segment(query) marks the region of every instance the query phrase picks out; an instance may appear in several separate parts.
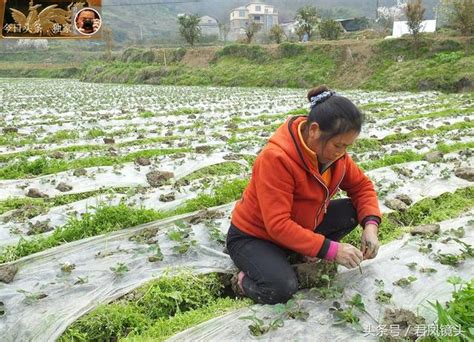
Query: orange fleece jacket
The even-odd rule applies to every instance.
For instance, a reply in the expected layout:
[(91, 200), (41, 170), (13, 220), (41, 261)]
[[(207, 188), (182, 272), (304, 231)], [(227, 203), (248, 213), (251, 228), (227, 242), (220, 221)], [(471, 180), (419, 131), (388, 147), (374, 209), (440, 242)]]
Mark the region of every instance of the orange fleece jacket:
[(269, 240), (276, 244), (307, 256), (324, 258), (330, 245), (330, 240), (317, 232), (317, 227), (323, 219), (330, 200), (339, 189), (347, 192), (356, 209), (360, 223), (369, 216), (381, 217), (377, 196), (371, 181), (353, 161), (347, 153), (331, 165), (331, 179), (329, 187), (325, 185), (318, 170), (311, 162), (307, 154), (303, 152), (303, 147), (298, 136), (298, 125), (307, 118), (306, 116), (290, 118), (280, 126), (257, 157), (253, 167), (251, 179), (241, 198), (237, 203), (232, 213), (232, 223), (243, 232), (261, 239)]

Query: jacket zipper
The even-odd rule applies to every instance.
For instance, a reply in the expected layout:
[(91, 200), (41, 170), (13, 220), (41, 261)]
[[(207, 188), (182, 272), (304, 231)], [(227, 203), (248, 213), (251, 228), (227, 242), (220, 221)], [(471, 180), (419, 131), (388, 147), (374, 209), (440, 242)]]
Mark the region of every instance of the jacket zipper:
[[(312, 174), (315, 179), (317, 179), (320, 184), (324, 187), (326, 191), (326, 195), (325, 200), (323, 204), (318, 211), (314, 222), (314, 231), (316, 228), (317, 220), (323, 208), (324, 208), (324, 212), (326, 215), (327, 211), (327, 203), (328, 199), (333, 195), (329, 193), (329, 190), (327, 186), (314, 174)], [(333, 193), (337, 190), (345, 175), (345, 165), (344, 163), (344, 168), (342, 176), (339, 181), (335, 188), (335, 190)], [(334, 163), (337, 161), (337, 160), (332, 163), (329, 167)], [(338, 158), (341, 159), (342, 157)]]

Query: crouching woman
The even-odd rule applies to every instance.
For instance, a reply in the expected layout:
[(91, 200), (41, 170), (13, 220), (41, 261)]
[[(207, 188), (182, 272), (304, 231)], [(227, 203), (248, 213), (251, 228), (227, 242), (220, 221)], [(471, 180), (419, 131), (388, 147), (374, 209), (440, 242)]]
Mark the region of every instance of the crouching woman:
[[(227, 236), (227, 248), (230, 256), (240, 271), (235, 280), (238, 291), (258, 303), (273, 304), (287, 301), (298, 289), (297, 277), (288, 260), (288, 255), (294, 251), (305, 257), (326, 259), (351, 268), (357, 267), (362, 260), (374, 258), (377, 254), (379, 243), (377, 235), (381, 217), (377, 196), (372, 183), (346, 152), (347, 147), (353, 144), (359, 135), (363, 121), (363, 114), (350, 100), (333, 92), (323, 85), (309, 90), (308, 99), (311, 103), (309, 115), (290, 118), (278, 128), (256, 159), (249, 184), (232, 212), (231, 224)], [(360, 250), (350, 244), (338, 242), (355, 228), (359, 223), (363, 228)], [(340, 188), (347, 193), (349, 198), (330, 200)]]

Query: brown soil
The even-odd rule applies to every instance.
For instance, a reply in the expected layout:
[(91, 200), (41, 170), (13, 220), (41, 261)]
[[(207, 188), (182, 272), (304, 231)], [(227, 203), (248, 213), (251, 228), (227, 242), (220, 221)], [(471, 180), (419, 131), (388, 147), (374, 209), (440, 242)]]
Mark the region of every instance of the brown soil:
[(199, 67), (204, 68), (209, 66), (210, 61), (215, 57), (215, 53), (220, 47), (201, 47), (197, 48), (193, 48), (187, 49), (186, 53), (181, 61), (182, 64), (193, 67)]
[(384, 314), (383, 323), (387, 327), (393, 326), (397, 327), (395, 335), (398, 336), (391, 336), (389, 331), (386, 332), (382, 340), (387, 342), (408, 340), (415, 341), (419, 337), (416, 333), (415, 327), (418, 325), (422, 325), (426, 323), (424, 318), (420, 316), (417, 316), (411, 311), (403, 309), (387, 309)]

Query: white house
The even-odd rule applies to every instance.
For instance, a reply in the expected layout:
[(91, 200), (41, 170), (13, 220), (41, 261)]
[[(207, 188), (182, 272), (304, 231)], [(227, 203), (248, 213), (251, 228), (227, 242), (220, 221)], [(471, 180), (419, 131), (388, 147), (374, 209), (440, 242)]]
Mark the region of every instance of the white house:
[(296, 31), (298, 24), (298, 22), (296, 21), (293, 21), (289, 22), (280, 24), (280, 26), (287, 37), (296, 37)]
[(261, 32), (268, 32), (274, 25), (278, 25), (278, 14), (274, 7), (275, 6), (268, 5), (262, 2), (252, 2), (245, 6), (237, 7), (230, 12), (230, 28), (229, 37), (231, 40), (235, 40), (241, 37), (245, 34), (245, 29), (248, 24), (253, 21), (261, 25)]
[[(392, 36), (388, 36), (391, 38), (398, 38), (404, 35), (405, 34), (411, 34), (410, 30), (407, 24), (407, 21), (394, 21), (393, 26)], [(423, 22), (422, 20), (420, 32), (435, 32), (436, 30), (436, 20), (424, 20)]]
[(203, 36), (218, 36), (219, 38), (220, 34), (219, 23), (217, 19), (210, 16), (205, 15), (205, 16), (200, 17), (199, 27), (201, 28), (201, 32)]

